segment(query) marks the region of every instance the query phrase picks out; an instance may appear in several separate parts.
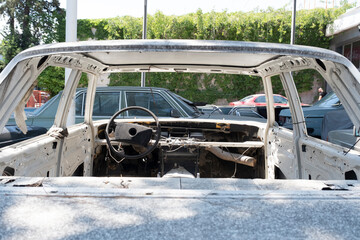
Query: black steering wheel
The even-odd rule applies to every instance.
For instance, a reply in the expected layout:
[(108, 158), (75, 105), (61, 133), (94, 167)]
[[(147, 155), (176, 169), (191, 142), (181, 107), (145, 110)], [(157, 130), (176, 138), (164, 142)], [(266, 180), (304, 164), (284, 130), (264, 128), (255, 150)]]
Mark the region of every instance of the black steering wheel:
[[(108, 147), (111, 153), (113, 158), (117, 158), (115, 160), (121, 161), (125, 159), (136, 159), (143, 158), (154, 150), (157, 146), (160, 139), (161, 133), (161, 126), (158, 119), (154, 113), (147, 109), (142, 107), (136, 106), (132, 106), (130, 107), (124, 108), (114, 114), (109, 121), (106, 127), (105, 132), (105, 136)], [(134, 123), (115, 123), (114, 120), (119, 114), (130, 110), (140, 110), (145, 112), (149, 114), (155, 121), (156, 125), (156, 129), (154, 131), (152, 128), (141, 125)], [(146, 150), (140, 154), (134, 155), (129, 155), (125, 154), (124, 150), (118, 150), (113, 147), (110, 140), (109, 135), (109, 130), (113, 130), (115, 138), (111, 140), (115, 141), (127, 143), (131, 145), (140, 146), (144, 147)], [(148, 146), (149, 142), (153, 137), (155, 140), (155, 144)], [(155, 135), (155, 137), (152, 136)]]

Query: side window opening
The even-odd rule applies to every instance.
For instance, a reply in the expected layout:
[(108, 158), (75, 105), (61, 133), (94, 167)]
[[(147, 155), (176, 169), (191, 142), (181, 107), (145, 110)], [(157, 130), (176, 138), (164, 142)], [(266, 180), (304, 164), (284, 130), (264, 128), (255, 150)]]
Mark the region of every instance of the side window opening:
[[(0, 147), (4, 147), (16, 143), (32, 138), (45, 133), (53, 126), (56, 114), (61, 100), (61, 96), (64, 86), (64, 75), (65, 69), (60, 67), (49, 66), (41, 72), (36, 81), (37, 85), (29, 92), (27, 101), (23, 103), (24, 105), (24, 110), (26, 117), (25, 123), (28, 132), (25, 134), (19, 129), (15, 120), (15, 115), (11, 115), (6, 125), (6, 132), (0, 133), (8, 135), (1, 139), (3, 143), (0, 143)], [(75, 115), (79, 116), (83, 116), (84, 112), (83, 108), (84, 104), (84, 94), (75, 97), (75, 104), (76, 106)], [(83, 87), (87, 86), (87, 77), (85, 73), (82, 73), (78, 87)], [(38, 68), (45, 62), (46, 58), (43, 58), (39, 63)]]
[[(357, 140), (353, 133), (353, 124), (347, 114), (339, 99), (336, 95), (330, 88), (326, 86), (326, 81), (317, 71), (308, 69), (295, 72), (293, 72), (293, 76), (297, 90), (298, 90), (303, 112), (308, 135), (312, 137), (336, 144), (348, 148), (352, 146)], [(290, 109), (282, 109), (279, 114), (279, 125), (292, 130), (293, 120), (291, 114)], [(322, 88), (325, 94), (319, 101), (319, 88)]]

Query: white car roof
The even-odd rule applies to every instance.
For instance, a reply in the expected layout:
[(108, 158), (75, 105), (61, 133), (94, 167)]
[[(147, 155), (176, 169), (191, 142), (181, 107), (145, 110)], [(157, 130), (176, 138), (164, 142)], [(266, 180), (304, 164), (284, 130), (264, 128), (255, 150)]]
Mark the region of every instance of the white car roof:
[(313, 47), (282, 44), (230, 41), (182, 40), (109, 40), (107, 41), (90, 41), (50, 44), (33, 47), (18, 54), (6, 67), (0, 74), (0, 129), (2, 129), (9, 111), (13, 111), (24, 95), (24, 88), (30, 89), (35, 79), (25, 81), (26, 74), (38, 75), (45, 67), (50, 65), (77, 69), (87, 73), (99, 74), (113, 72), (160, 72), (196, 72), (242, 74), (264, 76), (276, 75), (283, 71), (287, 72), (310, 68), (322, 69), (326, 72), (326, 66), (332, 67), (334, 63), (343, 65), (354, 77), (359, 84), (360, 74), (349, 60), (337, 53), (329, 50)]
[[(307, 57), (328, 60), (350, 66), (351, 64), (346, 58), (334, 51), (313, 47), (295, 45), (268, 43), (229, 41), (184, 40), (111, 40), (106, 41), (89, 41), (65, 43), (58, 43), (38, 46), (30, 48), (17, 55), (9, 64), (10, 69), (19, 62), (26, 59), (42, 56), (60, 54), (64, 55), (69, 54), (82, 54), (82, 56), (96, 60), (106, 65), (156, 64), (183, 64), (187, 65), (196, 64), (216, 66), (234, 66), (239, 67), (254, 68), (266, 62), (281, 56)], [(10, 72), (7, 67), (1, 74), (1, 79)]]

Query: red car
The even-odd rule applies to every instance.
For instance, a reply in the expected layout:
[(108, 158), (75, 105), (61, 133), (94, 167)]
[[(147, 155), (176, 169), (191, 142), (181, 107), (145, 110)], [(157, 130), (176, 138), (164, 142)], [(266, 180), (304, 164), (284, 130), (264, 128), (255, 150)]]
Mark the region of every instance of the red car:
[[(232, 102), (229, 103), (230, 106), (239, 106), (243, 105), (250, 106), (266, 106), (266, 98), (265, 94), (255, 94), (242, 98), (241, 100)], [(274, 106), (279, 106), (288, 107), (288, 100), (284, 96), (276, 94), (274, 94)]]

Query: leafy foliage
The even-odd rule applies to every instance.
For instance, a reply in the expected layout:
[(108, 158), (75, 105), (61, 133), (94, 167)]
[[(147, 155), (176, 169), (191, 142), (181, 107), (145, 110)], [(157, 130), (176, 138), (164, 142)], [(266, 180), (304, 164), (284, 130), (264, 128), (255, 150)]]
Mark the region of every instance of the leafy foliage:
[(64, 10), (60, 8), (59, 0), (52, 0), (48, 1), (44, 0), (0, 0), (0, 14), (7, 19), (7, 26), (2, 33), (3, 39), (1, 53), (3, 55), (5, 64), (7, 64), (17, 53), (30, 47), (36, 45), (43, 43), (50, 43), (56, 41), (60, 41), (63, 39), (64, 31), (64, 18), (65, 14)]
[[(59, 0), (0, 0), (0, 12), (7, 21), (7, 26), (2, 30), (3, 40), (1, 46), (0, 53), (3, 57), (3, 60), (0, 65), (1, 70), (13, 57), (21, 51), (26, 49), (32, 46), (44, 43), (48, 43), (64, 41), (65, 37), (65, 11), (60, 8)], [(38, 81), (38, 86), (51, 92), (52, 96), (61, 90), (64, 84), (64, 71), (59, 68), (52, 68), (50, 71), (49, 69), (42, 73)]]
[[(48, 67), (39, 75), (38, 80), (38, 87), (39, 87), (44, 90), (50, 92), (51, 97), (52, 96), (56, 95), (59, 91), (63, 90), (65, 83), (65, 69), (60, 67), (55, 67), (49, 66), (51, 67)], [(83, 73), (80, 79), (79, 83), (79, 87), (86, 87), (87, 85), (88, 79), (85, 73)]]
[[(270, 8), (266, 11), (238, 12), (232, 13), (222, 12), (218, 13), (214, 12), (204, 13), (199, 9), (197, 12), (181, 16), (166, 16), (159, 11), (153, 16), (149, 16), (148, 38), (157, 39), (203, 39), (249, 41), (281, 43), (289, 43), (291, 31), (291, 13), (283, 8), (276, 10)], [(147, 73), (147, 86), (153, 86), (164, 87), (181, 94), (181, 95), (194, 101), (203, 101), (212, 103), (219, 99), (219, 92), (228, 102), (262, 90), (262, 83), (260, 78), (246, 76), (215, 74), (183, 74)], [(297, 12), (296, 39), (296, 44), (328, 48), (331, 38), (325, 37), (326, 26), (351, 6), (345, 2), (341, 8), (333, 9), (323, 9), (301, 10)], [(318, 73), (309, 70), (294, 73), (294, 79), (300, 93), (312, 89), (314, 81), (321, 79)], [(140, 85), (140, 73), (125, 74), (110, 74), (110, 85)], [(140, 33), (141, 25), (141, 18), (127, 18), (108, 19), (109, 23), (127, 21), (131, 20), (129, 24), (137, 23), (137, 28), (133, 28)], [(275, 77), (273, 82), (274, 92), (284, 94), (280, 79)], [(124, 39), (123, 35), (117, 34), (118, 39)], [(114, 35), (102, 31), (104, 36)], [(99, 39), (103, 38), (98, 34)]]
[[(147, 35), (149, 39), (196, 39), (219, 40), (253, 41), (262, 42), (285, 43), (290, 43), (291, 25), (291, 11), (288, 11), (284, 8), (275, 10), (270, 8), (262, 11), (238, 12), (229, 13), (225, 12), (217, 12), (203, 13), (200, 8), (197, 12), (179, 16), (167, 16), (159, 11), (153, 15), (148, 15), (148, 29)], [(328, 48), (330, 39), (325, 36), (326, 25), (332, 22), (338, 16), (343, 13), (352, 6), (345, 2), (341, 8), (329, 9), (324, 9), (320, 8), (308, 10), (297, 10), (296, 38), (296, 44), (314, 46)], [(142, 35), (142, 18), (126, 16), (113, 18), (92, 20), (88, 19), (78, 20), (78, 37), (80, 40), (97, 39), (140, 39)], [(90, 29), (96, 29), (95, 37)]]

